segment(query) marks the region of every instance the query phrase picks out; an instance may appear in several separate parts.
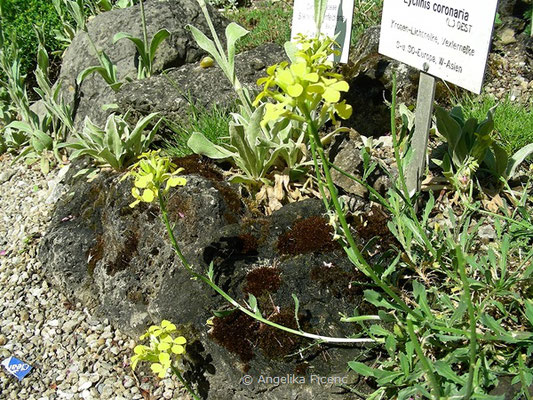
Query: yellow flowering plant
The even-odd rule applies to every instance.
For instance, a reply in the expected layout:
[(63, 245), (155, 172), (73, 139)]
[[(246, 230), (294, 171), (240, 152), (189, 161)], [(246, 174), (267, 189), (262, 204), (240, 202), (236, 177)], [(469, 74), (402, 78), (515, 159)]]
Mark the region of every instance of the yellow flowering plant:
[(146, 333), (140, 336), (140, 340), (148, 340), (148, 345), (138, 344), (134, 349), (134, 354), (131, 359), (131, 366), (134, 371), (139, 361), (147, 361), (151, 363), (151, 370), (161, 378), (165, 378), (169, 370), (174, 373), (193, 397), (198, 400), (198, 397), (192, 390), (184, 379), (176, 365), (176, 360), (185, 353), (186, 338), (182, 336), (175, 336), (177, 329), (175, 325), (167, 320), (163, 320), (160, 325), (154, 325), (149, 328)]
[(325, 36), (310, 38), (299, 34), (296, 45), (297, 49), (293, 52), (287, 51), (292, 63), (284, 62), (270, 66), (267, 70), (267, 77), (260, 78), (256, 84), (263, 85), (263, 90), (255, 99), (253, 105), (257, 106), (263, 99), (269, 98), (275, 101), (265, 105), (265, 113), (262, 120), (262, 125), (266, 126), (270, 121), (276, 121), (281, 118), (286, 118), (309, 123), (311, 119), (317, 130), (329, 120), (336, 122), (335, 115), (345, 120), (351, 116), (352, 108), (345, 100), (340, 101), (341, 93), (349, 91), (349, 85), (340, 74), (333, 72), (333, 63), (327, 58), (339, 52), (334, 48), (338, 46), (334, 40)]
[(176, 176), (183, 170), (172, 163), (169, 157), (162, 157), (159, 150), (141, 154), (138, 162), (131, 166), (130, 170), (122, 179), (131, 176), (134, 178), (134, 185), (132, 188), (132, 195), (136, 200), (129, 205), (133, 208), (141, 202), (149, 203), (159, 197), (160, 191), (164, 184), (163, 195), (167, 194), (171, 187), (186, 185), (186, 179), (182, 177)]

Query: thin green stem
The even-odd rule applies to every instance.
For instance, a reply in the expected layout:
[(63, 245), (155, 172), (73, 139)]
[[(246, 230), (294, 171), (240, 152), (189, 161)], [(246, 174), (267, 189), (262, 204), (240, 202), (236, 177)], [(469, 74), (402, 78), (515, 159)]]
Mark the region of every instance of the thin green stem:
[(192, 389), (187, 382), (183, 377), (180, 372), (179, 369), (172, 365), (171, 364), (171, 369), (172, 371), (177, 377), (183, 385), (188, 392), (192, 395), (195, 400), (200, 400), (200, 398)]
[(186, 259), (181, 251), (174, 234), (168, 218), (168, 213), (166, 209), (166, 204), (161, 191), (158, 191), (158, 197), (162, 218), (164, 223), (172, 245), (181, 262), (188, 271), (197, 279), (205, 283), (213, 289), (232, 305), (247, 315), (265, 324), (284, 331), (293, 334), (314, 340), (318, 340), (330, 343), (365, 343), (376, 342), (372, 339), (363, 338), (340, 338), (317, 335), (294, 329), (275, 323), (251, 311), (237, 302), (214, 282), (207, 277), (194, 271)]
[[(146, 19), (145, 13), (144, 4), (143, 0), (140, 0), (140, 7), (141, 17), (143, 36), (143, 40), (146, 52), (149, 53), (150, 51), (148, 39)], [(144, 66), (146, 78), (150, 76), (152, 72), (151, 57), (148, 55), (146, 62), (149, 64)], [(143, 63), (142, 60), (139, 60), (139, 78), (142, 78)]]
[(438, 381), (428, 360), (424, 354), (417, 337), (414, 331), (413, 324), (411, 320), (407, 319), (407, 330), (414, 347), (416, 353), (419, 358), (423, 368), (427, 376), (431, 386), (433, 394), (434, 400), (439, 400), (441, 396), (440, 391), (440, 385)]
[[(316, 160), (318, 156), (322, 162), (322, 169), (335, 211), (339, 219), (348, 247), (356, 257), (356, 266), (364, 272), (368, 276), (386, 293), (406, 312), (418, 320), (421, 317), (411, 309), (386, 283), (381, 280), (364, 258), (360, 252), (352, 235), (343, 210), (338, 198), (337, 190), (332, 179), (328, 161), (325, 155), (318, 133), (318, 129), (312, 118), (308, 109), (303, 106), (302, 110), (308, 122), (307, 127), (310, 138), (314, 145), (312, 149), (313, 158)], [(322, 179), (317, 173), (318, 184), (323, 185)], [(318, 163), (315, 160), (315, 167)], [(325, 192), (321, 189), (321, 193)]]

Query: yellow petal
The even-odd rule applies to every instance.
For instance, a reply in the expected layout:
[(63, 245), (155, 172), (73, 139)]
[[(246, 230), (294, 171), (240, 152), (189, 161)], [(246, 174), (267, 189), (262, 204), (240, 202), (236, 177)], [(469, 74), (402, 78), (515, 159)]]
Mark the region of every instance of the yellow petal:
[(300, 78), (306, 73), (306, 66), (307, 66), (305, 62), (299, 62), (291, 64), (290, 69), (293, 74), (294, 75)]
[(331, 88), (336, 90), (339, 91), (347, 92), (349, 89), (349, 84), (345, 81), (338, 81), (330, 86)]
[(143, 345), (137, 345), (134, 349), (134, 353), (138, 355), (145, 353), (147, 349), (147, 347)]
[(316, 93), (320, 94), (324, 92), (324, 86), (321, 84), (312, 84), (307, 87), (307, 91), (311, 93)]
[(185, 337), (181, 336), (180, 336), (174, 339), (174, 341), (175, 344), (186, 344), (186, 342), (187, 342)]
[(340, 118), (344, 119), (348, 119), (351, 115), (353, 110), (351, 105), (346, 104), (346, 103), (343, 99), (343, 101), (335, 106), (335, 109)]
[(170, 362), (170, 356), (169, 354), (165, 352), (166, 353), (160, 353), (158, 357), (159, 361), (162, 365), (164, 365)]
[(329, 103), (335, 103), (339, 101), (340, 99), (340, 95), (339, 91), (327, 87), (322, 95), (325, 101)]
[(292, 97), (298, 97), (302, 94), (303, 90), (303, 87), (299, 84), (294, 84), (296, 85), (292, 85), (288, 86), (287, 91), (288, 94)]
[(139, 176), (135, 181), (135, 186), (139, 188), (145, 188), (152, 182), (153, 178), (153, 174), (151, 173), (148, 174), (143, 176)]
[(143, 192), (142, 196), (142, 200), (145, 202), (151, 202), (153, 201), (155, 197), (154, 193), (152, 189), (145, 189)]
[(158, 349), (160, 351), (165, 351), (169, 349), (170, 349), (171, 346), (170, 343), (166, 342), (161, 342), (160, 344), (159, 342)]

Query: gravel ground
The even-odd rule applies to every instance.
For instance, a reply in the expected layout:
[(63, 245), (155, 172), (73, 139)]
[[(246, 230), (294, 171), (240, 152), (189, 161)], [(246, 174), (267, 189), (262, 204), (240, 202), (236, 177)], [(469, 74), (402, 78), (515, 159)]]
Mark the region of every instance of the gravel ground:
[(4, 155), (0, 159), (0, 362), (12, 355), (31, 365), (34, 369), (20, 382), (0, 365), (0, 399), (117, 399), (143, 399), (147, 400), (166, 399), (187, 399), (187, 395), (177, 388), (173, 378), (160, 379), (153, 377), (147, 366), (137, 369), (134, 374), (129, 366), (129, 362), (135, 342), (111, 326), (108, 321), (97, 318), (79, 304), (72, 304), (59, 292), (47, 284), (41, 264), (35, 258), (38, 240), (46, 230), (54, 203), (60, 192), (61, 184), (56, 183), (62, 172), (56, 169), (45, 177), (38, 169), (26, 167), (20, 163), (11, 166), (12, 156)]

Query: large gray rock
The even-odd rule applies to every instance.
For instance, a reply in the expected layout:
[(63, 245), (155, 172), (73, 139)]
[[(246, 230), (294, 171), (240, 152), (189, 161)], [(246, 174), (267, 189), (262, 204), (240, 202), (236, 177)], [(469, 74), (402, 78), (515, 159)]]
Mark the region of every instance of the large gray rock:
[[(103, 173), (91, 183), (71, 177), (67, 179), (71, 195), (63, 199), (56, 207), (50, 229), (40, 243), (39, 255), (50, 281), (73, 301), (80, 301), (111, 321), (125, 333), (136, 336), (150, 324), (166, 319), (174, 321), (188, 338), (186, 376), (198, 386), (204, 399), (238, 399), (351, 398), (343, 390), (333, 385), (310, 382), (311, 377), (341, 377), (344, 383), (353, 384), (358, 378), (347, 370), (347, 362), (361, 355), (358, 346), (310, 345), (309, 341), (267, 327), (239, 313), (214, 319), (213, 326), (205, 325), (215, 310), (228, 310), (228, 304), (205, 284), (195, 279), (183, 268), (169, 244), (157, 205), (140, 205), (134, 209), (127, 207), (131, 200), (130, 183), (111, 173)], [(187, 185), (170, 193), (168, 209), (181, 248), (195, 270), (205, 272), (209, 263), (214, 262), (215, 282), (239, 301), (246, 301), (250, 292), (257, 297), (263, 316), (295, 329), (293, 293), (300, 299), (299, 321), (304, 329), (324, 335), (342, 337), (353, 335), (353, 325), (339, 323), (339, 313), (351, 314), (356, 307), (364, 313), (360, 286), (349, 283), (366, 279), (356, 272), (332, 237), (332, 231), (323, 215), (323, 203), (317, 199), (287, 205), (269, 217), (258, 218), (249, 213), (232, 186), (218, 179), (218, 172), (203, 170), (206, 177), (187, 174)], [(285, 377), (305, 376), (306, 384), (270, 384), (258, 382), (259, 377)], [(245, 373), (254, 378), (253, 384), (245, 385), (241, 381)], [(178, 160), (179, 165), (190, 166), (190, 160)]]
[[(135, 81), (124, 85), (117, 95), (118, 104), (122, 110), (132, 110), (142, 115), (157, 112), (173, 120), (184, 116), (189, 108), (189, 102), (193, 101), (197, 104), (204, 105), (230, 106), (236, 98), (234, 89), (220, 68), (215, 64), (209, 68), (203, 68), (198, 64), (187, 65), (171, 70), (162, 75), (156, 76), (140, 81)], [(252, 94), (260, 89), (256, 84), (257, 79), (266, 75), (266, 67), (287, 59), (282, 47), (276, 44), (265, 44), (254, 49), (240, 54), (236, 56), (236, 75), (243, 86), (249, 89)]]
[[(149, 39), (159, 30), (165, 28), (171, 32), (171, 36), (164, 41), (159, 48), (155, 60), (154, 72), (158, 73), (167, 68), (179, 66), (196, 61), (205, 53), (199, 49), (185, 25), (191, 24), (208, 33), (207, 24), (196, 0), (153, 0), (145, 2), (145, 9), (148, 35)], [(85, 80), (78, 88), (76, 84), (76, 79), (79, 73), (88, 67), (100, 65), (90, 41), (85, 32), (81, 32), (75, 38), (65, 53), (59, 78), (63, 82), (62, 94), (66, 101), (75, 103), (75, 124), (78, 129), (82, 126), (85, 116), (89, 116), (95, 123), (103, 124), (109, 112), (102, 110), (102, 105), (116, 103), (115, 94), (99, 74), (94, 74)], [(138, 56), (134, 45), (128, 40), (123, 40), (113, 43), (113, 36), (119, 32), (127, 32), (136, 37), (142, 38), (142, 28), (139, 4), (129, 8), (113, 10), (98, 15), (88, 23), (89, 35), (98, 49), (105, 51), (116, 66), (119, 80), (135, 79), (137, 75)], [(210, 8), (210, 12), (215, 27), (222, 38), (227, 21)]]

